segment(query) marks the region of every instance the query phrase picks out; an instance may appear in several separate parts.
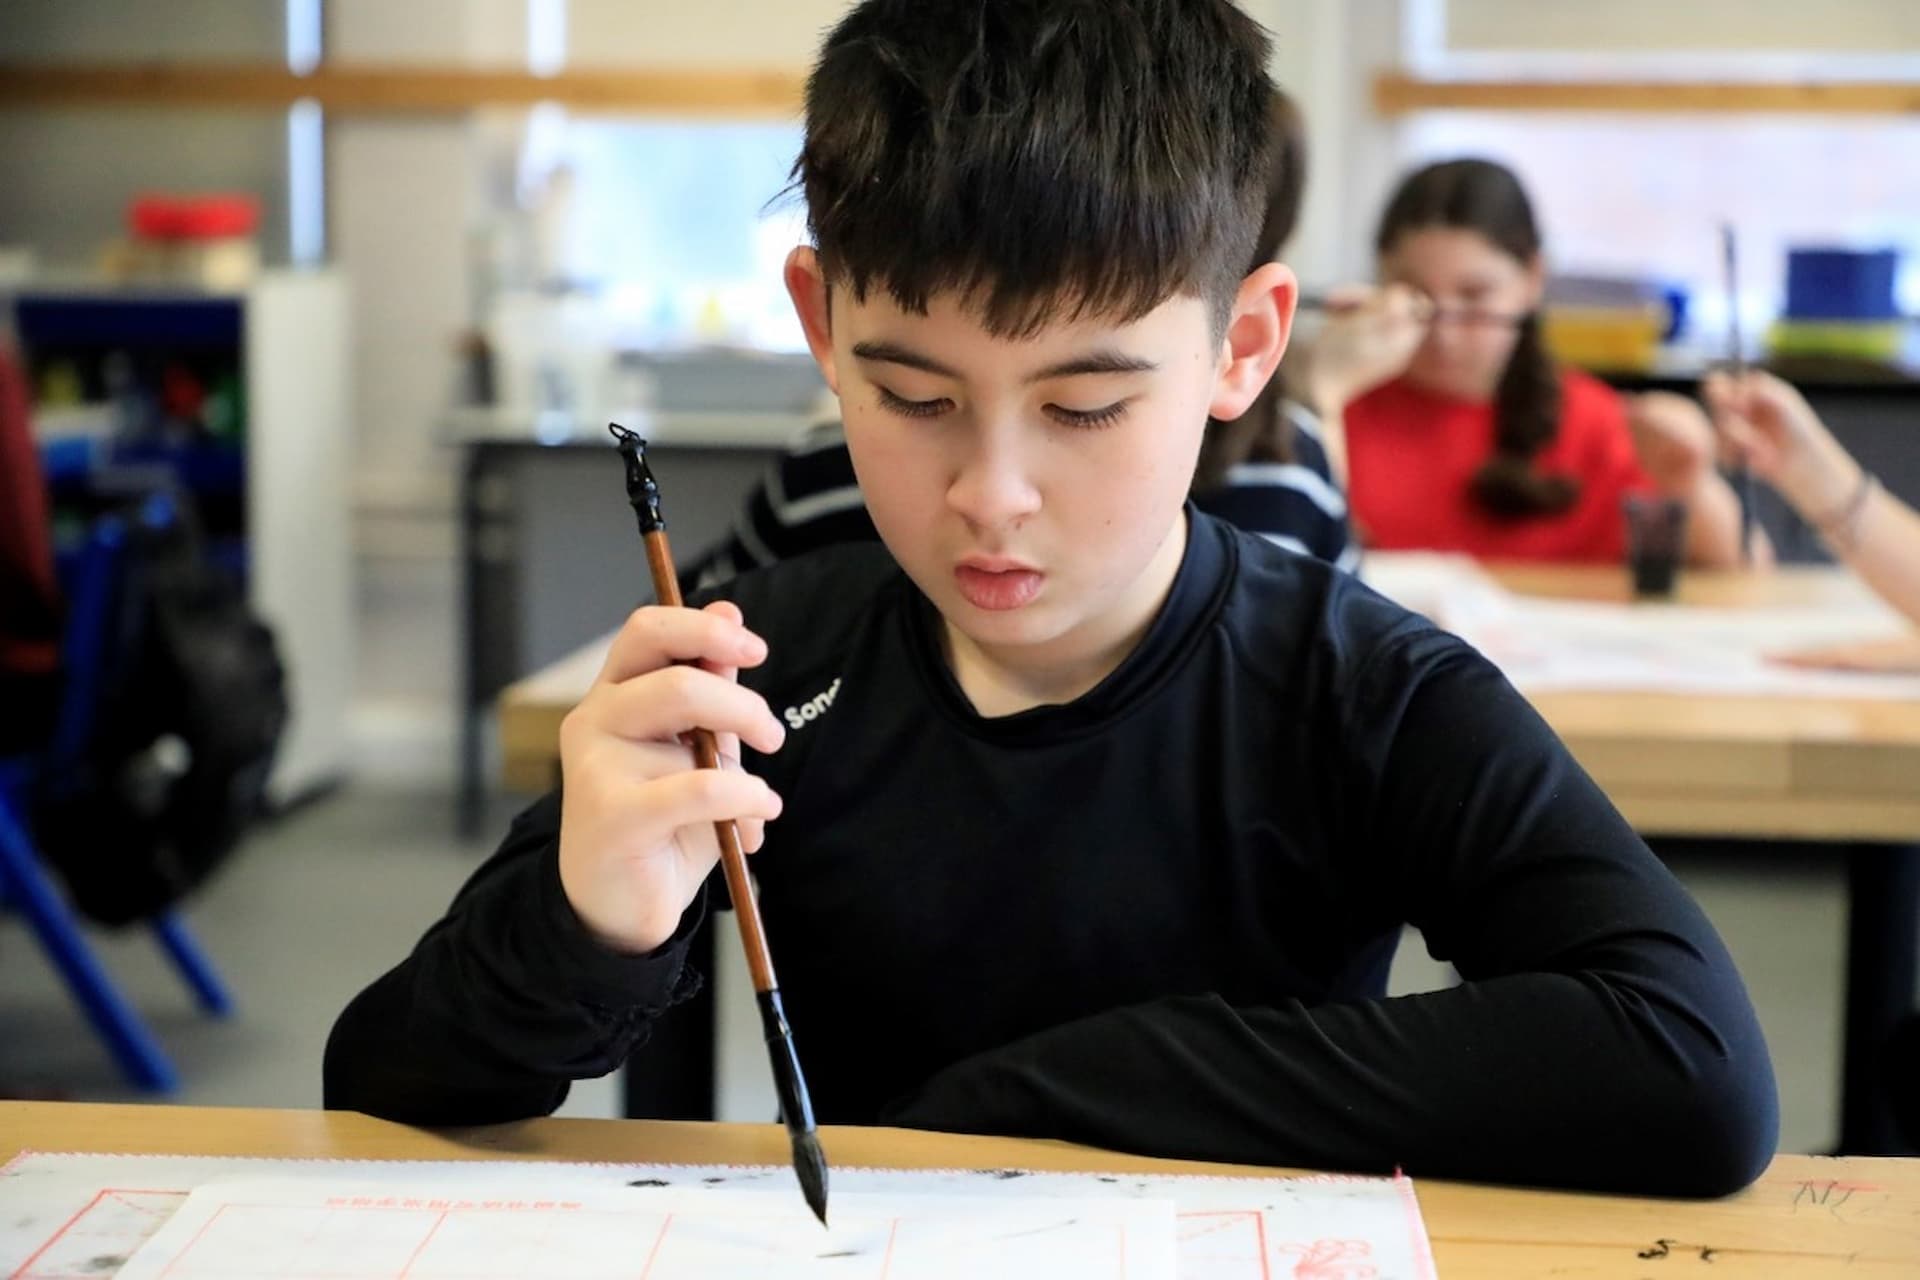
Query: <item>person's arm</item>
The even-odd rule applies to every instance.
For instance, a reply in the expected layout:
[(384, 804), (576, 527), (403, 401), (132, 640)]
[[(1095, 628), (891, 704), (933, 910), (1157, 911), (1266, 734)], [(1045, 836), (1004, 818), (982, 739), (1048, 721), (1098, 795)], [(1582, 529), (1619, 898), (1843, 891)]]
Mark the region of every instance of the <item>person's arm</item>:
[(737, 575), (838, 543), (877, 540), (878, 536), (864, 504), (840, 422), (819, 423), (771, 463), (745, 499), (726, 537), (703, 552), (680, 575), (683, 593), (689, 596), (721, 585)]
[(1775, 487), (1840, 558), (1901, 613), (1920, 625), (1920, 514), (1872, 480), (1831, 433), (1796, 389), (1775, 376), (1754, 370), (1737, 379), (1723, 373), (1709, 376), (1702, 388), (1723, 438), (1736, 454), (1745, 458), (1757, 477)]
[(1293, 445), (1296, 463), (1310, 474), (1294, 481), (1313, 514), (1307, 524), (1306, 544), (1313, 555), (1345, 571), (1354, 573), (1359, 567), (1361, 551), (1358, 541), (1353, 535), (1347, 496), (1333, 464), (1325, 427), (1309, 407), (1289, 399), (1280, 408), (1293, 433)]
[(1397, 284), (1378, 289), (1365, 286), (1345, 286), (1329, 291), (1324, 303), (1325, 321), (1300, 356), (1297, 382), (1309, 407), (1318, 415), (1332, 479), (1344, 488), (1348, 478), (1344, 413), (1347, 405), (1368, 390), (1401, 374), (1424, 339), (1431, 310), (1431, 303), (1405, 286)]
[(883, 1121), (937, 1129), (1052, 1137), (1165, 1156), (1557, 1186), (1638, 1193), (1719, 1196), (1750, 1183), (1770, 1159), (1777, 1132), (1777, 1100), (1767, 1050), (1738, 974), (1711, 925), (1524, 701), (1486, 661), (1457, 641), (1421, 627), (1380, 652), (1353, 680), (1351, 785), (1340, 801), (1357, 834), (1349, 846), (1325, 852), (1356, 887), (1356, 909), (1418, 924), (1436, 958), (1453, 961), (1466, 981), (1451, 990), (1373, 1001), (1240, 1007), (1203, 993), (1111, 1011), (1047, 1031), (953, 1066), (882, 1115)]
[(1757, 523), (1752, 526), (1750, 554), (1743, 552), (1740, 501), (1735, 489), (1715, 470), (1714, 431), (1703, 409), (1690, 398), (1667, 392), (1650, 392), (1626, 398), (1626, 417), (1639, 463), (1659, 491), (1685, 502), (1687, 513), (1685, 563), (1700, 568), (1767, 568), (1775, 562), (1771, 541)]
[[(565, 787), (521, 816), (502, 848), (464, 887), (447, 916), (427, 932), (410, 957), (355, 998), (336, 1023), (325, 1057), (325, 1104), (417, 1124), (474, 1124), (518, 1119), (552, 1110), (574, 1078), (604, 1074), (624, 1061), (655, 1015), (694, 989), (683, 958), (704, 909), (705, 887), (720, 857), (715, 824), (735, 822), (746, 853), (758, 851), (781, 800), (767, 783), (737, 768), (742, 742), (767, 755), (779, 749), (786, 731), (761, 696), (737, 682), (737, 672), (766, 661), (767, 643), (745, 627), (738, 605), (720, 600), (701, 609), (650, 607), (635, 611), (615, 636), (597, 681), (561, 724), (559, 748)], [(699, 769), (682, 737), (698, 725), (713, 730), (725, 768)]]
[(338, 1018), (325, 1051), (323, 1105), (412, 1124), (439, 1125), (494, 1123), (549, 1113), (564, 1100), (571, 1080), (607, 1074), (624, 1062), (660, 1012), (697, 990), (698, 977), (684, 965), (687, 941), (703, 914), (697, 904), (673, 938), (651, 955), (622, 955), (593, 938), (567, 901), (558, 870), (559, 793), (551, 794), (518, 817), (502, 845), (458, 893), (447, 915), (425, 935), (408, 958), (364, 990)]
[(1308, 408), (1288, 399), (1277, 406), (1289, 438), (1290, 461), (1246, 460), (1228, 467), (1219, 485), (1192, 492), (1197, 507), (1238, 527), (1302, 554), (1311, 555), (1350, 573), (1359, 565), (1360, 549), (1351, 533), (1347, 500), (1331, 470), (1321, 425)]
[(1738, 492), (1710, 466), (1679, 494), (1688, 509), (1685, 562), (1699, 568), (1771, 568), (1776, 560), (1770, 537), (1756, 521), (1749, 528), (1750, 546), (1743, 550), (1741, 543), (1743, 523)]

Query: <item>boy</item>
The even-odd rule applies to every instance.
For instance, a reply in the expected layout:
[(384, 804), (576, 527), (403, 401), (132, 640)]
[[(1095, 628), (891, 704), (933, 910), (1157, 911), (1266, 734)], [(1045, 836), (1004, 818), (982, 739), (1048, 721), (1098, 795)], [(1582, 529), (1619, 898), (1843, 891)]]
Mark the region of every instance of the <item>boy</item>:
[[(860, 483), (885, 546), (835, 548), (738, 579), (702, 610), (639, 609), (561, 737), (565, 791), (532, 807), (412, 955), (348, 1007), (328, 1047), (327, 1102), (421, 1124), (500, 1121), (552, 1110), (573, 1078), (610, 1071), (696, 978), (681, 963), (716, 856), (712, 822), (739, 820), (819, 1119), (1062, 1138), (1152, 1154), (1682, 1194), (1724, 1194), (1754, 1179), (1771, 1154), (1777, 1109), (1767, 1054), (1739, 979), (1709, 924), (1512, 689), (1474, 652), (1321, 563), (1239, 533), (1183, 504), (1205, 422), (1243, 412), (1273, 371), (1287, 338), (1295, 284), (1279, 263), (1244, 273), (1262, 213), (1270, 94), (1264, 34), (1226, 0), (866, 0), (831, 33), (809, 85), (801, 178), (816, 243), (792, 253), (785, 280), (842, 414)], [(1455, 990), (1382, 1000), (1390, 953), (1406, 920), (1467, 979)], [(694, 725), (717, 730), (739, 769), (698, 773), (677, 736)]]
[[(1250, 408), (1233, 421), (1208, 424), (1190, 489), (1198, 508), (1295, 551), (1315, 555), (1350, 571), (1359, 565), (1359, 545), (1351, 538), (1346, 501), (1327, 440), (1313, 411), (1286, 396), (1283, 376), (1276, 374)], [(840, 422), (817, 424), (770, 465), (742, 506), (728, 535), (679, 572), (685, 593), (718, 586), (738, 574), (831, 545), (879, 538), (860, 492)], [(1248, 271), (1280, 256), (1298, 220), (1304, 196), (1307, 151), (1304, 119), (1290, 98), (1277, 90), (1272, 94), (1270, 168), (1266, 208)], [(1345, 325), (1338, 352), (1325, 346), (1307, 381), (1317, 399), (1342, 405), (1404, 357), (1370, 339), (1373, 331)]]

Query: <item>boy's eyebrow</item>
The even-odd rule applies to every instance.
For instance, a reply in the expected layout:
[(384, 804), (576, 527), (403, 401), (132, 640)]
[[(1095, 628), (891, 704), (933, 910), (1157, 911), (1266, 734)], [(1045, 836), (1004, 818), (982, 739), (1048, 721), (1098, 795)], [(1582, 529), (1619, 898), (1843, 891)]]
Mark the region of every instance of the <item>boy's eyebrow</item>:
[[(1025, 380), (1030, 383), (1074, 375), (1149, 372), (1159, 368), (1157, 362), (1111, 349), (1102, 349), (1076, 356), (1031, 374)], [(856, 358), (898, 364), (940, 376), (959, 379), (958, 372), (930, 357), (895, 343), (882, 341), (862, 341), (854, 345), (851, 352)]]

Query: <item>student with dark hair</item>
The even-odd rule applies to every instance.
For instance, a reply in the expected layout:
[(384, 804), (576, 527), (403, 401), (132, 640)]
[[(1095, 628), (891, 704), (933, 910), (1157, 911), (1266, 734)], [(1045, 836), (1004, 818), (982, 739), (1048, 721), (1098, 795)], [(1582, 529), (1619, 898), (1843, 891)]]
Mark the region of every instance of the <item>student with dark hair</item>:
[[(1245, 413), (1279, 364), (1295, 299), (1291, 272), (1253, 259), (1271, 173), (1266, 35), (1227, 0), (864, 0), (829, 34), (808, 86), (802, 178), (813, 241), (791, 252), (784, 277), (842, 418), (868, 510), (885, 545), (837, 546), (737, 578), (699, 607), (636, 610), (560, 736), (564, 788), (529, 808), (409, 957), (359, 995), (336, 1022), (326, 1057), (325, 1101), (423, 1125), (499, 1121), (552, 1110), (574, 1079), (612, 1070), (694, 984), (685, 944), (707, 909), (717, 821), (739, 822), (819, 1120), (1058, 1138), (1162, 1155), (1696, 1195), (1743, 1187), (1771, 1158), (1778, 1112), (1768, 1055), (1739, 977), (1708, 921), (1511, 687), (1472, 649), (1335, 570), (1198, 512), (1186, 496), (1208, 422)], [(1449, 990), (1384, 1000), (1390, 955), (1409, 920), (1465, 980)], [(680, 735), (709, 727), (734, 767), (697, 771)]]
[[(1345, 497), (1333, 469), (1318, 419), (1305, 405), (1287, 395), (1282, 379), (1276, 376), (1238, 419), (1209, 422), (1191, 487), (1197, 507), (1286, 548), (1350, 569), (1358, 563), (1358, 545), (1350, 538)], [(681, 573), (683, 588), (690, 591), (716, 587), (736, 575), (838, 543), (878, 540), (860, 493), (840, 422), (818, 423), (773, 462), (745, 500), (728, 534)], [(1296, 226), (1303, 196), (1307, 155), (1304, 122), (1287, 94), (1275, 90), (1271, 112), (1273, 150), (1266, 211), (1250, 269), (1277, 258)], [(1322, 396), (1337, 401), (1356, 391), (1350, 360), (1321, 362), (1314, 385)], [(1365, 352), (1364, 369), (1379, 364), (1383, 357)]]
[(1367, 546), (1460, 551), (1490, 559), (1618, 561), (1625, 552), (1624, 497), (1633, 492), (1663, 492), (1687, 506), (1687, 559), (1698, 566), (1732, 566), (1742, 561), (1738, 499), (1715, 469), (1712, 429), (1695, 403), (1671, 394), (1623, 398), (1593, 376), (1554, 363), (1544, 346), (1540, 316), (1545, 273), (1540, 232), (1524, 188), (1509, 170), (1488, 160), (1466, 159), (1428, 165), (1405, 178), (1385, 208), (1375, 241), (1381, 279), (1409, 287), (1432, 303), (1423, 313), (1405, 312), (1402, 323), (1421, 327), (1424, 336), (1401, 374), (1342, 406), (1331, 406), (1344, 425), (1353, 508)]

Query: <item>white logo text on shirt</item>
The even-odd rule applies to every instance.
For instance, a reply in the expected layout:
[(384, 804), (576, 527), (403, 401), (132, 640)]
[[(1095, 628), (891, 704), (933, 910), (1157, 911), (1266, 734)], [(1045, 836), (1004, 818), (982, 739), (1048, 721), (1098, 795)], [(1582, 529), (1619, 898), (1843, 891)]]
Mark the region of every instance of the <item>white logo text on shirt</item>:
[(789, 727), (798, 730), (824, 713), (832, 704), (842, 683), (841, 678), (836, 678), (826, 690), (803, 703), (784, 708), (783, 716)]

